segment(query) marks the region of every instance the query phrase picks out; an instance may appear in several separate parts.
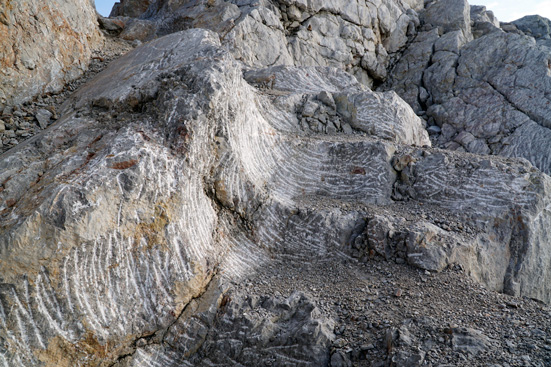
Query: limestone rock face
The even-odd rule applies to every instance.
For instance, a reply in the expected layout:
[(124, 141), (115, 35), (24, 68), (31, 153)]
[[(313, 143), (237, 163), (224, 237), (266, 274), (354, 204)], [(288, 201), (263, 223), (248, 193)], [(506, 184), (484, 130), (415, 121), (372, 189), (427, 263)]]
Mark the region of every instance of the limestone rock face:
[(460, 31), (467, 37), (471, 33), (470, 20), (470, 7), (467, 0), (438, 0), (436, 1), (430, 1), (424, 10), (422, 18), (424, 22), (432, 26), (439, 27), (445, 33), (452, 31)]
[[(322, 198), (380, 204), (389, 202), (395, 174), (390, 165), (394, 149), (391, 144), (347, 135), (344, 131), (318, 136), (300, 132), (300, 125), (280, 126), (282, 113), (290, 113), (248, 84), (238, 63), (220, 46), (217, 35), (200, 29), (156, 39), (116, 61), (65, 104), (60, 121), (53, 128), (12, 150), (0, 162), (3, 186), (1, 195), (2, 225), (0, 263), (2, 278), (2, 324), (14, 332), (0, 336), (11, 346), (1, 356), (10, 365), (52, 365), (77, 364), (84, 359), (107, 363), (135, 349), (135, 340), (156, 333), (168, 333), (191, 300), (201, 296), (218, 272), (232, 279), (267, 260), (267, 250), (317, 254), (342, 242), (360, 214), (333, 211), (317, 213), (308, 208)], [(322, 87), (311, 81), (325, 79), (330, 92), (346, 93), (342, 86), (359, 83), (343, 72), (312, 68), (301, 71), (305, 81), (295, 79), (291, 72), (288, 79), (305, 85), (299, 95), (281, 91), (277, 98), (301, 99), (310, 84), (316, 96)], [(328, 230), (305, 226), (314, 219)], [(70, 348), (83, 352), (61, 353)], [(281, 85), (290, 85), (283, 77), (279, 79)], [(303, 250), (304, 239), (310, 245)], [(305, 208), (298, 214), (297, 205)]]
[(138, 17), (145, 12), (148, 8), (150, 4), (150, 0), (123, 0), (115, 3), (109, 17), (123, 16), (134, 17)]
[(21, 1), (5, 1), (0, 7), (0, 74), (0, 106), (19, 104), (39, 94), (60, 90), (65, 84), (81, 75), (87, 68), (92, 50), (100, 45), (102, 38), (97, 25), (94, 4), (88, 0), (60, 1), (48, 1), (23, 0)]
[[(312, 299), (307, 290), (261, 296), (248, 292), (248, 278), (259, 276), (256, 284), (285, 282), (276, 266), (283, 264), (303, 277), (309, 263), (323, 264), (322, 271), (347, 272), (350, 256), (362, 262), (382, 259), (435, 272), (458, 267), (490, 289), (551, 303), (551, 186), (548, 135), (549, 56), (546, 47), (519, 31), (508, 33), (500, 29), (492, 13), (463, 1), (386, 1), (370, 2), (279, 0), (154, 1), (136, 18), (121, 7), (120, 36), (138, 35), (147, 42), (117, 60), (71, 96), (62, 107), (56, 123), (0, 157), (0, 366), (172, 366), (253, 365), (258, 359), (274, 365), (304, 366), (351, 365), (344, 332), (328, 314), (341, 301)], [(476, 330), (452, 327), (446, 337), (450, 349), (480, 355), (493, 348), (492, 341)], [(411, 344), (415, 338), (387, 327), (385, 360), (416, 365), (432, 356), (424, 352), (391, 354), (394, 341)], [(376, 289), (363, 288), (366, 274), (359, 274), (355, 292), (364, 296), (353, 312), (379, 299)], [(426, 125), (433, 141), (449, 149), (432, 149)], [(373, 348), (369, 344), (355, 354), (358, 359)], [(347, 309), (338, 309), (339, 319), (351, 316)], [(392, 292), (393, 300), (403, 296), (401, 288)], [(271, 279), (260, 269), (274, 267)], [(379, 91), (368, 88), (376, 80), (381, 83)]]
[[(146, 21), (151, 25), (149, 38), (185, 29), (198, 27), (213, 30), (219, 34), (223, 44), (231, 50), (236, 58), (251, 66), (262, 67), (277, 65), (316, 66), (329, 66), (338, 67), (352, 73), (365, 85), (372, 85), (374, 81), (384, 81), (387, 77), (387, 69), (400, 50), (404, 47), (419, 24), (417, 13), (423, 6), (423, 0), (348, 1), (254, 0), (241, 1), (235, 0), (227, 1), (217, 0), (213, 1), (187, 1), (153, 2), (138, 20), (129, 20), (129, 24)], [(137, 17), (136, 9), (142, 9), (147, 2), (141, 1), (123, 1), (112, 15)]]
[[(329, 359), (328, 349), (333, 338), (331, 322), (320, 315), (307, 296), (298, 294), (288, 299), (249, 300), (241, 293), (226, 293), (224, 288), (279, 255), (301, 262), (321, 257), (330, 251), (351, 252), (356, 257), (378, 255), (435, 271), (457, 263), (490, 288), (549, 301), (551, 279), (547, 257), (551, 179), (524, 161), (490, 159), (443, 151), (432, 153), (418, 118), (392, 93), (370, 92), (349, 74), (331, 67), (278, 67), (246, 70), (221, 44), (215, 32), (195, 29), (159, 38), (136, 49), (115, 62), (65, 102), (60, 122), (0, 158), (1, 177), (0, 293), (2, 360), (11, 366), (96, 364), (125, 366), (166, 365), (185, 359), (191, 363), (217, 363), (229, 358), (245, 364), (257, 358), (282, 362), (290, 357), (300, 365), (325, 365)], [(404, 217), (403, 205), (426, 205), (428, 212), (441, 212), (469, 228), (453, 230), (440, 222)]]
[[(551, 279), (545, 253), (548, 246), (547, 227), (551, 218), (547, 212), (551, 179), (524, 161), (489, 160), (478, 156), (465, 161), (466, 157), (442, 154), (433, 154), (417, 160), (401, 172), (401, 179), (396, 186), (397, 191), (423, 203), (435, 206), (449, 212), (455, 212), (461, 223), (468, 223), (474, 228), (475, 238), (468, 239), (452, 234), (450, 230), (444, 231), (421, 229), (420, 243), (408, 246), (408, 261), (425, 268), (438, 271), (451, 263), (460, 263), (472, 275), (488, 286), (512, 294), (531, 294), (536, 298), (550, 300), (546, 290), (542, 292), (533, 287), (536, 271), (542, 279)], [(544, 258), (531, 255), (539, 252)], [(460, 245), (454, 245), (452, 241), (460, 241)]]
[(526, 16), (513, 22), (514, 25), (521, 31), (525, 33), (525, 34), (534, 38), (538, 44), (546, 46), (551, 46), (551, 22), (549, 19), (542, 17), (538, 15), (532, 15), (530, 16)]
[(543, 142), (549, 139), (549, 101), (551, 61), (546, 43), (549, 38), (548, 20), (540, 17), (526, 17), (513, 23), (522, 31), (508, 33), (499, 28), (493, 14), (482, 7), (472, 7), (470, 13), (456, 2), (454, 6), (447, 6), (444, 0), (432, 1), (420, 15), (425, 24), (397, 63), (387, 84), (382, 90), (393, 89), (411, 105), (419, 115), (424, 116), (437, 133), (434, 140), (441, 147), (480, 154), (490, 154), (525, 158), (542, 171), (550, 174), (549, 145)]

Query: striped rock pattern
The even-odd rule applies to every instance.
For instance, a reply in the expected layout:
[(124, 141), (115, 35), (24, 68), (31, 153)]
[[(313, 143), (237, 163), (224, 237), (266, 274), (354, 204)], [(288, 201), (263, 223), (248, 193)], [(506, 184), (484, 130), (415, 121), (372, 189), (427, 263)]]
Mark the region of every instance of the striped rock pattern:
[[(548, 301), (550, 282), (535, 282), (531, 279), (549, 279), (548, 232), (551, 219), (549, 198), (550, 178), (523, 161), (430, 150), (420, 119), (392, 93), (369, 92), (345, 72), (326, 67), (276, 67), (258, 70), (246, 69), (221, 45), (217, 33), (195, 29), (166, 36), (141, 46), (112, 64), (64, 104), (62, 119), (46, 131), (0, 157), (0, 226), (0, 366), (69, 366), (83, 364), (103, 366), (165, 366), (222, 361), (228, 356), (241, 365), (259, 358), (295, 365), (318, 365), (327, 363), (332, 321), (321, 317), (310, 299), (298, 294), (286, 300), (271, 296), (260, 304), (237, 291), (228, 305), (226, 287), (276, 257), (300, 262), (332, 252), (349, 253), (354, 246), (371, 250), (406, 259), (413, 265), (435, 270), (455, 262), (493, 288)], [(390, 230), (397, 212), (406, 217), (408, 206), (425, 206), (455, 215), (470, 231), (452, 231), (412, 218), (402, 218), (414, 224), (401, 240)], [(317, 119), (325, 128), (313, 130), (308, 119)], [(262, 323), (265, 315), (275, 315), (268, 323)]]
[[(445, 246), (439, 248), (441, 240), (437, 238), (424, 244), (407, 255), (420, 266), (425, 257), (433, 262), (437, 257), (439, 264), (432, 270), (439, 270), (451, 263), (460, 263), (473, 276), (491, 288), (516, 295), (524, 294), (547, 302), (551, 301), (548, 290), (535, 286), (534, 279), (550, 279), (549, 260), (546, 253), (549, 243), (547, 226), (550, 212), (549, 194), (551, 180), (524, 160), (489, 159), (485, 157), (437, 153), (416, 158), (402, 173), (396, 188), (407, 196), (426, 205), (435, 206), (443, 210), (457, 213), (462, 219), (462, 223), (471, 225), (475, 230), (470, 239), (449, 231), (431, 230), (436, 236), (444, 239), (442, 243), (448, 242)], [(435, 259), (434, 251), (441, 252)], [(458, 247), (453, 240), (463, 244)], [(417, 259), (411, 258), (415, 252)], [(425, 251), (431, 255), (422, 255)]]
[[(233, 279), (268, 259), (268, 251), (284, 241), (288, 217), (280, 215), (282, 211), (295, 212), (296, 197), (324, 198), (371, 203), (388, 203), (395, 175), (389, 164), (394, 147), (374, 139), (302, 136), (276, 130), (267, 119), (276, 113), (265, 109), (269, 97), (261, 95), (244, 80), (240, 66), (220, 46), (215, 34), (200, 30), (168, 36), (136, 50), (114, 63), (66, 103), (59, 123), (2, 157), (2, 228), (0, 265), (2, 276), (1, 314), (3, 347), (0, 362), (5, 365), (71, 365), (80, 363), (109, 364), (134, 350), (137, 339), (171, 328), (193, 298), (199, 297), (216, 274)], [(339, 237), (312, 229), (313, 242), (321, 236)], [(351, 81), (336, 74), (332, 82), (338, 85)], [(291, 240), (290, 247), (299, 245)]]

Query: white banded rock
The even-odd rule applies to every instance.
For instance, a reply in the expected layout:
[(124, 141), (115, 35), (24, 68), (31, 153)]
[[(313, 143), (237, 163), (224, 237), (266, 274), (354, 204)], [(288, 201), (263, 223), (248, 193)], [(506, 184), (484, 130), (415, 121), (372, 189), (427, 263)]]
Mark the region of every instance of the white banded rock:
[(358, 132), (400, 144), (423, 146), (430, 146), (431, 144), (423, 122), (395, 92), (373, 92), (363, 86), (351, 75), (335, 68), (323, 67), (299, 67), (279, 66), (270, 68), (245, 71), (244, 76), (247, 81), (273, 95), (274, 103), (281, 107), (296, 112), (293, 114), (281, 116), (279, 112), (269, 119), (277, 121), (277, 128), (291, 132), (310, 131), (329, 134)]
[[(0, 325), (0, 363), (16, 366), (89, 364), (122, 366), (224, 363), (228, 357), (247, 365), (260, 358), (304, 366), (328, 363), (332, 321), (320, 316), (312, 300), (299, 292), (290, 298), (252, 299), (226, 288), (276, 258), (301, 262), (343, 252), (367, 259), (377, 255), (436, 271), (457, 263), (490, 288), (550, 302), (549, 207), (551, 180), (526, 161), (430, 149), (422, 123), (396, 94), (369, 91), (352, 75), (331, 66), (243, 66), (215, 32), (199, 28), (167, 35), (139, 47), (113, 63), (63, 105), (60, 119), (39, 135), (0, 156)], [(464, 46), (456, 28), (441, 36), (437, 30), (430, 34), (446, 54)], [(274, 8), (267, 1), (258, 6), (225, 4), (228, 10), (247, 7), (247, 17), (269, 21)], [(313, 5), (287, 2), (286, 11), (298, 17)], [(465, 145), (476, 143), (474, 132), (460, 136)], [(189, 9), (201, 10), (210, 4), (191, 3)], [(445, 223), (428, 216), (441, 215)]]
[[(79, 91), (63, 107), (61, 120), (41, 134), (5, 154), (0, 161), (3, 189), (0, 193), (2, 216), (1, 254), (3, 339), (12, 346), (0, 354), (1, 360), (11, 365), (76, 364), (86, 360), (111, 362), (135, 349), (134, 341), (157, 332), (166, 333), (191, 300), (201, 296), (219, 271), (234, 279), (270, 258), (265, 252), (284, 244), (295, 251), (310, 247), (313, 254), (323, 254), (328, 246), (342, 246), (361, 213), (328, 208), (333, 217), (308, 208), (326, 200), (388, 205), (396, 175), (390, 163), (395, 149), (390, 143), (344, 133), (331, 136), (298, 136), (288, 131), (279, 131), (270, 119), (277, 114), (277, 103), (270, 107), (270, 97), (248, 84), (238, 63), (221, 47), (215, 34), (200, 29), (157, 39), (120, 58)], [(359, 84), (342, 72), (333, 71), (324, 84), (334, 86), (332, 91), (343, 93), (342, 86)], [(302, 215), (294, 210), (302, 204), (305, 208)], [(75, 347), (75, 353), (59, 353)]]
[(424, 126), (424, 122), (414, 113), (410, 106), (405, 103), (395, 92), (390, 91), (385, 93), (369, 92), (365, 92), (361, 94), (347, 95), (340, 94), (335, 96), (338, 111), (345, 116), (345, 120), (349, 122), (352, 128), (362, 131), (374, 136), (397, 143), (402, 144), (421, 146), (430, 146), (431, 144)]
[[(449, 231), (443, 236), (436, 230), (430, 230), (433, 236), (440, 237), (439, 241), (427, 241), (422, 229), (420, 238), (424, 241), (414, 249), (408, 246), (408, 257), (422, 267), (430, 268), (434, 264), (440, 264), (431, 270), (440, 270), (451, 263), (459, 263), (472, 275), (491, 288), (516, 295), (523, 295), (550, 302), (549, 291), (534, 285), (547, 283), (551, 278), (548, 251), (549, 244), (548, 229), (551, 225), (549, 194), (551, 179), (523, 159), (516, 160), (490, 159), (483, 157), (446, 154), (442, 152), (423, 156), (419, 153), (408, 155), (416, 158), (401, 172), (400, 180), (396, 184), (397, 193), (421, 203), (437, 207), (459, 216), (462, 223), (468, 223), (474, 227), (476, 234), (474, 240), (459, 236)], [(457, 244), (450, 246), (450, 240), (456, 240)], [(544, 282), (534, 282), (535, 278)], [(411, 253), (417, 253), (413, 259)]]

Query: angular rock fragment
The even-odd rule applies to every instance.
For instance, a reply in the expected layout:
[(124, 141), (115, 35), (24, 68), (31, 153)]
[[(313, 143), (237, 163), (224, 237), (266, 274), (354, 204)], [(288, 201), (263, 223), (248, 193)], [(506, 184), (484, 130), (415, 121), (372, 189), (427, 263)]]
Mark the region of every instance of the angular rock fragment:
[(490, 339), (479, 331), (474, 329), (466, 328), (454, 328), (452, 331), (452, 342), (454, 350), (475, 355), (487, 349), (490, 344)]
[(392, 357), (392, 361), (397, 365), (407, 367), (413, 367), (422, 366), (425, 358), (425, 352), (421, 351), (417, 353), (411, 353), (400, 351), (399, 353)]
[(48, 125), (53, 114), (48, 110), (46, 109), (39, 109), (36, 114), (35, 117), (38, 122), (41, 129), (45, 129)]

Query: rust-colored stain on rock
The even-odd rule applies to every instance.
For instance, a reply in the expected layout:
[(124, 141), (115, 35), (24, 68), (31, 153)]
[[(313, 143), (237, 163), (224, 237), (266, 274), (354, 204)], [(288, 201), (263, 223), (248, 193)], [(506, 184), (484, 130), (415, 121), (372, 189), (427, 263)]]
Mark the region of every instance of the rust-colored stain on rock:
[(112, 165), (111, 168), (116, 169), (120, 169), (120, 170), (129, 168), (137, 164), (138, 161), (136, 160), (129, 160), (127, 161), (117, 162)]
[(365, 169), (361, 167), (355, 167), (351, 170), (351, 174), (358, 174), (365, 175), (366, 173)]

